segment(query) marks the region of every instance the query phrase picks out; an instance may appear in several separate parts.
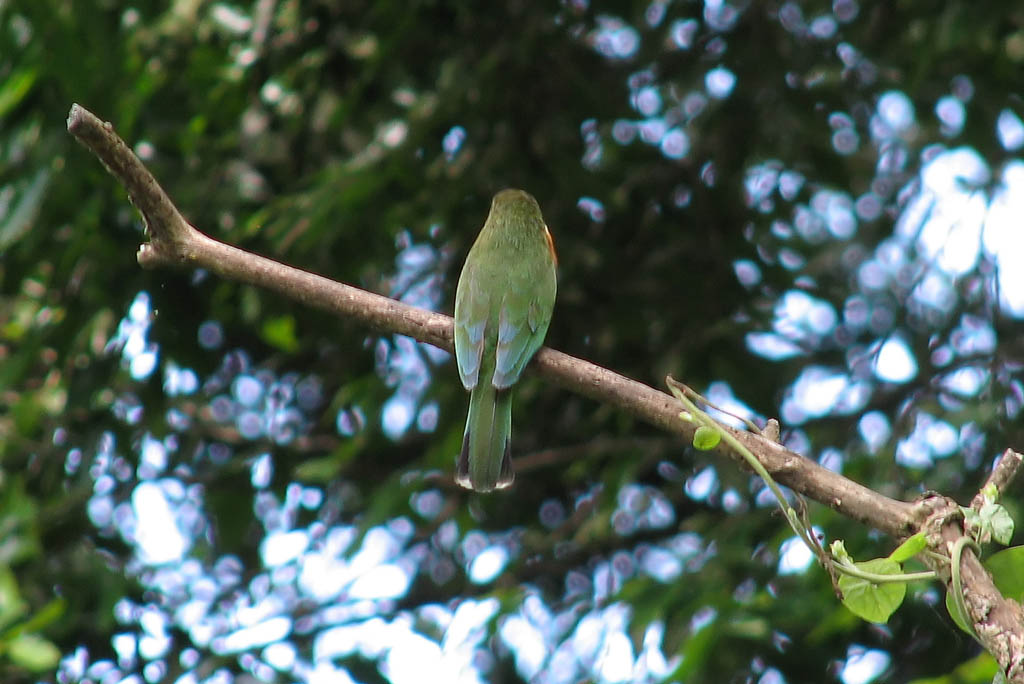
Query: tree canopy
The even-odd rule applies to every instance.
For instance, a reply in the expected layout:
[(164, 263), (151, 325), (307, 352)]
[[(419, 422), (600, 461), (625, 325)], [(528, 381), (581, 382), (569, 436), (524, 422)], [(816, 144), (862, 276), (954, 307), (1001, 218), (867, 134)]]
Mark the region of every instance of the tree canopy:
[[(517, 186), (536, 196), (558, 249), (558, 294), (547, 345), (663, 391), (669, 374), (738, 416), (781, 422), (781, 445), (885, 496), (909, 502), (933, 490), (968, 505), (1003, 450), (1022, 447), (1024, 274), (1024, 101), (1024, 19), (1012, 2), (675, 2), (460, 3), (261, 0), (244, 3), (11, 0), (0, 4), (0, 675), (3, 681), (116, 682), (373, 681), (990, 682), (997, 663), (946, 614), (943, 582), (910, 583), (903, 606), (883, 625), (860, 620), (836, 599), (831, 579), (789, 529), (760, 477), (614, 405), (525, 372), (513, 396), (514, 487), (483, 496), (452, 482), (469, 399), (445, 350), (203, 268), (140, 268), (135, 252), (148, 238), (121, 185), (68, 132), (64, 119), (75, 102), (111, 123), (193, 226), (219, 241), (430, 311), (451, 314), (458, 271), (498, 189)], [(839, 538), (857, 560), (887, 556), (901, 541), (844, 514), (842, 506), (807, 501), (806, 516), (826, 545)], [(999, 501), (1019, 518), (1013, 493)]]

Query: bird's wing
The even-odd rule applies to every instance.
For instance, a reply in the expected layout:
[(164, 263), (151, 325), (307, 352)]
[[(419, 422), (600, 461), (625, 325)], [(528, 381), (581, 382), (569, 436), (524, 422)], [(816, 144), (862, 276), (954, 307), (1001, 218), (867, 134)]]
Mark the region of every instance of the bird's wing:
[(454, 337), (457, 364), (462, 383), (468, 391), (477, 385), (479, 375), (483, 350), (485, 345), (484, 337), (488, 316), (489, 298), (481, 289), (468, 260), (459, 281), (456, 295)]
[(504, 294), (498, 322), (498, 333), (495, 370), (492, 383), (497, 389), (504, 389), (515, 383), (528, 362), (543, 343), (552, 314), (554, 303), (553, 286), (549, 296), (545, 296), (546, 290), (545, 283), (536, 282), (526, 285), (521, 291), (514, 287)]

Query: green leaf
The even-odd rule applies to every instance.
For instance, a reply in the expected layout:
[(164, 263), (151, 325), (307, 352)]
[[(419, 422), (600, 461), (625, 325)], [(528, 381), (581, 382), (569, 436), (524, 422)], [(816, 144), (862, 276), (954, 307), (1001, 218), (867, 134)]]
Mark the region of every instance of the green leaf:
[(907, 539), (901, 544), (889, 555), (889, 559), (898, 563), (902, 563), (908, 560), (921, 551), (926, 547), (926, 539), (924, 533), (918, 532)]
[(973, 658), (967, 660), (948, 672), (937, 676), (920, 678), (912, 680), (909, 684), (998, 684), (1001, 680), (997, 679), (1000, 674), (998, 665), (992, 656), (988, 653), (983, 651)]
[(1004, 545), (1009, 543), (1012, 537), (1014, 529), (1014, 522), (1009, 513), (1002, 505), (991, 503), (987, 503), (982, 506), (980, 513), (980, 517), (983, 525), (991, 531), (991, 535), (994, 540)]
[[(991, 575), (997, 588), (1003, 596), (1009, 599), (1019, 601), (1024, 600), (1024, 546), (1017, 546), (997, 552), (982, 562)], [(946, 600), (947, 610), (954, 621), (964, 632), (971, 634), (967, 616), (960, 615), (958, 607), (951, 594), (947, 591)]]
[(297, 466), (294, 472), (295, 477), (300, 481), (306, 483), (329, 483), (337, 478), (344, 463), (331, 455), (324, 458), (308, 459)]
[(64, 614), (67, 607), (66, 601), (62, 598), (57, 598), (52, 600), (34, 613), (28, 619), (9, 630), (8, 634), (14, 631), (20, 632), (35, 632), (43, 630), (51, 624), (60, 619)]
[(26, 669), (37, 672), (51, 670), (57, 665), (61, 654), (59, 649), (51, 642), (35, 634), (22, 634), (7, 645), (7, 653), (11, 661)]
[(1024, 546), (1017, 546), (997, 552), (985, 560), (983, 564), (992, 575), (995, 584), (1004, 597), (1020, 602), (1024, 600)]
[(35, 225), (36, 219), (46, 197), (46, 191), (50, 178), (50, 171), (44, 168), (39, 170), (30, 181), (23, 181), (17, 184), (10, 211), (4, 212), (0, 219), (0, 251), (4, 251), (24, 236)]
[(693, 445), (697, 450), (707, 451), (716, 447), (719, 443), (721, 439), (721, 435), (719, 431), (707, 426), (700, 426), (695, 432), (693, 440)]
[[(901, 582), (888, 582), (881, 584), (876, 584), (864, 579), (844, 575), (839, 578), (839, 586), (844, 595), (843, 603), (851, 612), (865, 620), (877, 623), (885, 623), (906, 597), (906, 584)], [(890, 558), (879, 558), (853, 564), (860, 570), (879, 575), (901, 575), (901, 566)]]
[(835, 539), (830, 545), (830, 551), (837, 561), (841, 563), (852, 563), (853, 559), (845, 548), (844, 542), (840, 539)]
[(6, 568), (1, 568), (0, 573), (0, 628), (5, 627), (25, 615), (29, 607), (21, 597), (20, 591), (17, 580), (12, 572)]
[(3, 117), (21, 102), (31, 89), (36, 80), (38, 74), (36, 68), (27, 68), (13, 73), (6, 77), (0, 84), (0, 118)]
[(959, 604), (954, 600), (951, 592), (946, 591), (945, 603), (948, 613), (958, 627), (967, 634), (973, 635), (973, 631), (970, 626), (969, 621), (969, 617), (961, 613)]
[(262, 327), (261, 336), (266, 343), (282, 351), (293, 352), (297, 350), (299, 346), (295, 331), (295, 318), (289, 315), (265, 320)]
[(992, 539), (1004, 545), (1010, 542), (1013, 534), (1014, 526), (1012, 518), (1005, 508), (986, 497), (986, 501), (979, 511), (965, 507), (961, 507), (968, 528), (972, 529), (972, 533), (978, 543), (984, 543)]

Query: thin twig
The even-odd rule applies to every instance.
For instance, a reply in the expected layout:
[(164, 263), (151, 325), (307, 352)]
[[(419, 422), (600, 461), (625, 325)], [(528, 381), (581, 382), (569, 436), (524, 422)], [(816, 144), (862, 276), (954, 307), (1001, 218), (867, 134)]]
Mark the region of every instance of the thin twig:
[(1024, 460), (1024, 456), (1008, 447), (997, 461), (985, 484), (972, 500), (971, 507), (979, 511), (986, 501), (985, 492), (994, 488), (997, 495), (996, 499), (1000, 498), (1010, 485), (1017, 474)]

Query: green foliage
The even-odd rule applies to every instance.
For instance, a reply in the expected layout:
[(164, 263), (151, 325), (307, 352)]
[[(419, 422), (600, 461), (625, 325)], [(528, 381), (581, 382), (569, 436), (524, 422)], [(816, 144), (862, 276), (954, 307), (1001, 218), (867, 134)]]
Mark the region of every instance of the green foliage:
[[(885, 623), (902, 603), (906, 594), (906, 584), (898, 582), (877, 583), (864, 578), (842, 575), (837, 583), (844, 596), (843, 604), (859, 617), (870, 622)], [(902, 569), (899, 563), (887, 558), (877, 558), (867, 561), (854, 563), (855, 567), (863, 572), (886, 576), (898, 576)]]
[(7, 643), (5, 650), (12, 664), (34, 672), (46, 672), (53, 669), (57, 664), (61, 654), (58, 648), (52, 643), (36, 635), (30, 634), (21, 634)]
[(713, 449), (718, 445), (721, 440), (721, 436), (719, 432), (713, 428), (705, 426), (699, 426), (695, 432), (693, 440), (693, 447), (702, 451), (708, 451)]
[(985, 559), (983, 564), (992, 575), (996, 586), (1005, 598), (1024, 602), (1024, 547), (1018, 546), (997, 552)]
[(981, 541), (992, 539), (1001, 544), (1005, 545), (1009, 543), (1013, 535), (1014, 527), (1014, 522), (1006, 508), (991, 501), (986, 501), (977, 512), (971, 508), (962, 508), (968, 526), (975, 531), (977, 538)]
[(0, 87), (0, 117), (5, 116), (21, 102), (29, 92), (36, 80), (38, 73), (36, 68), (25, 68), (9, 75)]
[(890, 553), (888, 559), (900, 564), (904, 563), (926, 548), (927, 542), (924, 533), (919, 532), (909, 537)]
[(37, 633), (61, 618), (65, 607), (64, 602), (58, 599), (53, 600), (34, 614), (29, 614), (29, 607), (22, 597), (15, 577), (10, 570), (0, 568), (0, 669), (23, 668), (31, 672), (42, 673), (51, 670), (56, 666), (61, 654), (57, 646)]
[[(982, 562), (985, 567), (991, 575), (997, 588), (1004, 597), (1018, 601), (1024, 600), (1024, 547), (1019, 546), (1002, 550), (990, 556)], [(953, 620), (961, 630), (968, 634), (973, 634), (968, 617), (963, 613), (951, 592), (946, 594), (946, 608)]]
[(945, 675), (937, 677), (923, 678), (914, 680), (909, 684), (1004, 684), (1005, 680), (994, 659), (988, 653), (982, 653), (966, 661)]
[(836, 569), (841, 573), (837, 585), (842, 593), (842, 604), (858, 617), (871, 622), (886, 623), (903, 602), (906, 596), (906, 582), (923, 577), (904, 575), (903, 563), (925, 548), (926, 543), (923, 533), (917, 533), (906, 540), (886, 558), (878, 558), (855, 563), (841, 540), (836, 540), (829, 547), (836, 562)]
[[(881, 633), (839, 607), (822, 571), (780, 574), (779, 550), (790, 532), (762, 506), (747, 473), (610, 409), (524, 375), (515, 408), (516, 488), (492, 497), (470, 495), (450, 484), (467, 402), (446, 356), (207, 273), (141, 271), (133, 258), (143, 230), (123, 191), (64, 130), (63, 117), (76, 101), (112, 122), (194, 224), (212, 236), (308, 270), (450, 313), (455, 277), (496, 189), (519, 186), (536, 194), (559, 250), (559, 292), (547, 343), (655, 386), (670, 373), (732, 411), (782, 418), (782, 442), (890, 496), (910, 499), (924, 487), (969, 501), (994, 455), (1020, 440), (1019, 314), (1007, 307), (1000, 256), (985, 246), (972, 262), (941, 269), (945, 260), (971, 252), (967, 239), (944, 251), (920, 238), (952, 227), (915, 216), (974, 226), (943, 200), (994, 207), (1021, 155), (999, 131), (1012, 129), (1023, 56), (1013, 3), (947, 2), (926, 12), (913, 3), (406, 3), (357, 1), (198, 3), (14, 1), (0, 4), (0, 512), (6, 607), (0, 680), (52, 682), (53, 646), (65, 657), (62, 682), (152, 672), (172, 682), (189, 670), (231, 678), (302, 679), (261, 646), (218, 651), (240, 614), (266, 598), (296, 629), (282, 641), (309, 668), (321, 634), (364, 624), (414, 634), (437, 647), (454, 639), (453, 613), (488, 609), (463, 648), (484, 680), (536, 680), (564, 665), (567, 679), (601, 680), (611, 647), (635, 656), (623, 679), (754, 680), (772, 668), (789, 682), (820, 681), (859, 648), (886, 652), (888, 681), (951, 677), (976, 660), (972, 640), (950, 641), (948, 622), (912, 593)], [(425, 660), (382, 649), (323, 656), (315, 667), (346, 669), (359, 681), (382, 680), (405, 660), (426, 671)], [(135, 523), (162, 499), (175, 520), (161, 538), (185, 540), (176, 559), (151, 558)], [(810, 520), (864, 555), (884, 540), (812, 503)], [(350, 600), (358, 576), (407, 574), (408, 586), (388, 599)], [(901, 381), (879, 378), (877, 358), (888, 340), (902, 340), (917, 372)], [(960, 172), (938, 193), (931, 161), (955, 150), (977, 161), (984, 173)], [(507, 640), (516, 627), (543, 635), (539, 669), (530, 671), (530, 651)], [(115, 652), (113, 634), (153, 637), (166, 652)], [(880, 108), (886, 95), (907, 98), (911, 123), (892, 129)], [(1014, 534), (997, 508), (978, 521), (999, 541)], [(505, 554), (490, 580), (471, 574), (485, 550)], [(841, 384), (834, 403), (808, 412), (799, 401)], [(753, 350), (766, 334), (786, 352), (772, 359)], [(270, 552), (298, 539), (309, 547), (289, 561)], [(871, 586), (858, 585), (864, 603), (885, 607)], [(322, 561), (330, 570), (314, 583), (304, 573)], [(730, 92), (710, 88), (728, 74), (736, 79)], [(884, 566), (913, 554), (905, 545)]]
[(300, 346), (296, 336), (295, 325), (295, 319), (290, 316), (281, 316), (275, 318), (264, 320), (262, 330), (262, 339), (269, 345), (283, 352), (293, 352), (298, 350)]

